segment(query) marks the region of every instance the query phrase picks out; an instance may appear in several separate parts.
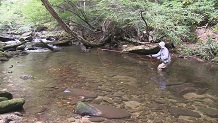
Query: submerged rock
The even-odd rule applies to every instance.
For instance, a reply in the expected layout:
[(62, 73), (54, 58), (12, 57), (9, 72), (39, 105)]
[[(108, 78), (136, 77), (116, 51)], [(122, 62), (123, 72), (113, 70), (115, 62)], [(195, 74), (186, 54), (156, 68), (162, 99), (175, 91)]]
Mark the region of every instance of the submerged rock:
[(30, 75), (23, 75), (19, 77), (21, 78), (20, 79), (26, 80), (32, 78), (32, 76)]
[(204, 107), (200, 107), (202, 108), (198, 109), (206, 115), (212, 118), (218, 118), (218, 109), (214, 108)]
[(188, 93), (189, 93), (204, 94), (208, 89), (208, 88), (195, 85), (190, 83), (187, 83), (185, 84), (170, 86), (169, 88), (171, 92), (172, 91), (175, 95), (181, 96)]
[(102, 113), (97, 109), (88, 104), (82, 103), (84, 102), (79, 101), (77, 104), (74, 112), (77, 114), (81, 115), (82, 116), (98, 116)]
[(170, 113), (174, 116), (179, 117), (180, 115), (183, 116), (189, 116), (199, 118), (202, 116), (200, 114), (189, 109), (181, 108), (174, 107), (170, 107), (169, 110)]
[(102, 122), (106, 119), (105, 118), (99, 117), (91, 117), (90, 116), (89, 121), (94, 122)]
[(75, 110), (75, 113), (80, 114), (82, 116), (95, 116), (102, 117), (110, 119), (118, 119), (130, 117), (130, 113), (124, 110), (120, 109), (110, 106), (105, 105), (91, 104), (86, 104), (82, 102), (78, 102)]
[(128, 112), (124, 110), (116, 108), (111, 106), (103, 105), (93, 104), (89, 104), (92, 106), (95, 108), (96, 108), (101, 111), (101, 114), (98, 116), (110, 119), (120, 119), (130, 117), (131, 114)]

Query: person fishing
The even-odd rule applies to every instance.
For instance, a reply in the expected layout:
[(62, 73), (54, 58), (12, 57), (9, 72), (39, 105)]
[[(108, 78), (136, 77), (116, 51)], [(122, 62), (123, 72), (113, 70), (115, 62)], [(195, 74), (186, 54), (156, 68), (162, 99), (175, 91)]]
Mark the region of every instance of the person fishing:
[(171, 62), (171, 58), (169, 50), (165, 47), (165, 44), (162, 40), (159, 44), (160, 48), (161, 48), (159, 52), (156, 54), (151, 54), (150, 57), (154, 57), (160, 60), (161, 62), (158, 66), (158, 68), (157, 66), (158, 71), (162, 71), (161, 70), (166, 68), (170, 63)]

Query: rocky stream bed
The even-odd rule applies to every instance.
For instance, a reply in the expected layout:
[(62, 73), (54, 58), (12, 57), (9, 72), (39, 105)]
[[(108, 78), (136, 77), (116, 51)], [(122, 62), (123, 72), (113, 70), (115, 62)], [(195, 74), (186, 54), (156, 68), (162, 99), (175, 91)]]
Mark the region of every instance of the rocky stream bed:
[[(1, 89), (5, 89), (12, 93), (16, 97), (24, 98), (25, 102), (23, 110), (19, 111), (11, 112), (0, 115), (0, 122), (7, 123), (88, 123), (94, 122), (107, 123), (218, 123), (218, 99), (216, 95), (209, 93), (212, 88), (216, 91), (216, 87), (212, 87), (208, 86), (207, 82), (218, 79), (216, 71), (213, 78), (209, 76), (206, 82), (199, 71), (197, 78), (193, 76), (189, 78), (188, 72), (196, 73), (195, 68), (187, 69), (196, 64), (200, 64), (196, 62), (183, 60), (182, 64), (175, 58), (169, 70), (159, 75), (156, 71), (157, 62), (139, 60), (131, 61), (128, 55), (121, 55), (117, 56), (112, 53), (106, 53), (97, 49), (92, 49), (90, 53), (82, 53), (78, 46), (61, 47), (60, 52), (51, 53), (46, 47), (41, 53), (31, 52), (27, 55), (13, 55), (10, 60), (0, 63), (1, 67), (0, 79)], [(217, 66), (212, 66), (212, 71), (217, 70)], [(82, 102), (83, 106), (79, 107), (77, 102)], [(183, 73), (185, 77), (180, 77)], [(200, 83), (202, 79), (204, 83)], [(196, 67), (197, 70), (201, 69)]]

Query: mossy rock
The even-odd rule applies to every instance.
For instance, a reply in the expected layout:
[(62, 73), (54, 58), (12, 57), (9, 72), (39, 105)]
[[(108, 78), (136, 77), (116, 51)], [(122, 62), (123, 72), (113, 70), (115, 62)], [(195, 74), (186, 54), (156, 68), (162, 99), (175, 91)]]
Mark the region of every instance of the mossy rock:
[(11, 58), (13, 56), (9, 53), (5, 53), (7, 52), (0, 51), (0, 57), (4, 57)]
[(10, 99), (14, 98), (13, 97), (13, 96), (10, 92), (3, 90), (1, 90), (0, 93), (0, 97), (4, 97)]
[(23, 106), (25, 102), (25, 99), (23, 98), (13, 98), (15, 99), (7, 100), (0, 102), (0, 114), (9, 112), (16, 111), (24, 108), (23, 107)]
[(0, 41), (0, 49), (2, 49), (5, 45), (5, 44)]
[(3, 52), (4, 51), (0, 49), (0, 61), (7, 61), (13, 56), (9, 53)]
[(8, 100), (8, 98), (4, 97), (0, 97), (0, 102), (3, 101)]

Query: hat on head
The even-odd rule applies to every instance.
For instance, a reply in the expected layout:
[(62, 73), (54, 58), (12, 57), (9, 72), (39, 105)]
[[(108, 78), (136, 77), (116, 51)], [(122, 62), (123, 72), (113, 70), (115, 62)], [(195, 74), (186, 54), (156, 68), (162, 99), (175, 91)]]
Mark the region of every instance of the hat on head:
[(159, 44), (159, 45), (161, 48), (166, 46), (165, 45), (165, 44), (162, 40)]

